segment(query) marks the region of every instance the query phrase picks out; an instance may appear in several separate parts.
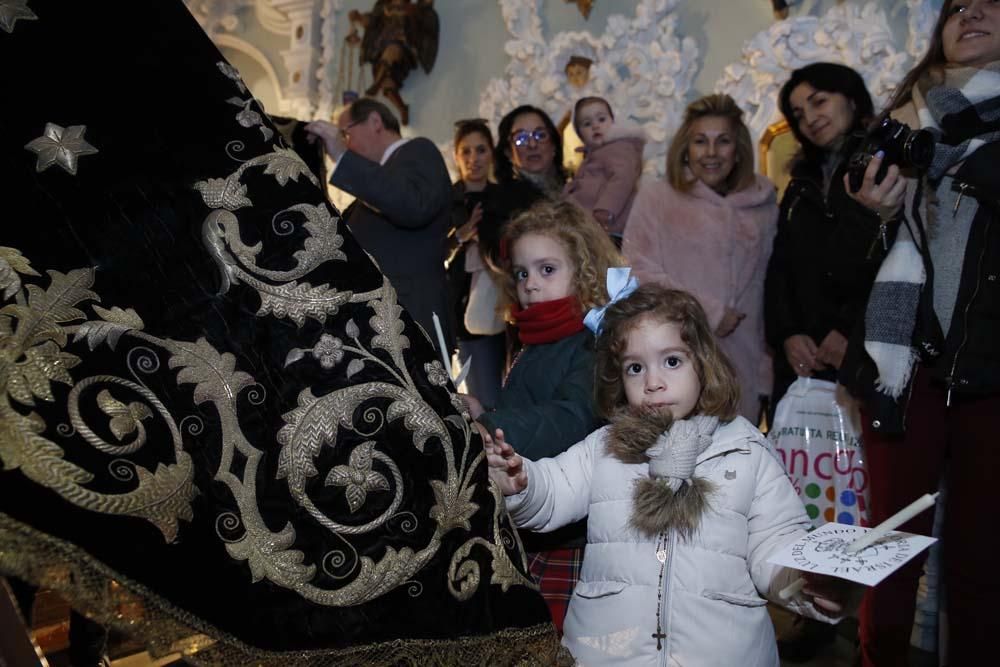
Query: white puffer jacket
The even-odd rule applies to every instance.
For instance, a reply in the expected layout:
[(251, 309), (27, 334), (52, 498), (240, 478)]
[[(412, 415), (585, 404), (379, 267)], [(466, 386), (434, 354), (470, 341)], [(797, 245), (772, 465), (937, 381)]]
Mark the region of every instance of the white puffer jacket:
[[(588, 515), (588, 542), (581, 574), (565, 619), (563, 642), (582, 666), (609, 665), (661, 665), (684, 667), (771, 667), (779, 664), (773, 628), (762, 595), (772, 599), (799, 575), (793, 570), (765, 563), (777, 548), (804, 534), (810, 522), (782, 466), (759, 431), (741, 416), (717, 428), (711, 445), (699, 457), (694, 475), (713, 481), (718, 489), (710, 500), (711, 507), (690, 542), (671, 534), (662, 578), (655, 537), (644, 536), (630, 527), (633, 481), (647, 476), (648, 464), (624, 464), (605, 451), (610, 427), (602, 428), (557, 457), (525, 463), (529, 482), (526, 491), (507, 498), (507, 505), (517, 526), (548, 532)], [(657, 593), (662, 590), (662, 650), (656, 649)], [(807, 602), (792, 602), (792, 610), (822, 620)]]

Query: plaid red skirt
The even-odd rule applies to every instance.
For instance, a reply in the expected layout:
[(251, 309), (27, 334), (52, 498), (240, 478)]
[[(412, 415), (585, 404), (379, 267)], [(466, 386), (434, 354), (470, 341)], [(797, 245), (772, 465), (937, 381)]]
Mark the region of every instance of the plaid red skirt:
[(541, 593), (550, 611), (554, 624), (561, 638), (563, 630), (563, 624), (569, 603), (579, 576), (584, 554), (584, 547), (566, 549), (560, 549), (529, 554), (529, 571), (539, 585)]

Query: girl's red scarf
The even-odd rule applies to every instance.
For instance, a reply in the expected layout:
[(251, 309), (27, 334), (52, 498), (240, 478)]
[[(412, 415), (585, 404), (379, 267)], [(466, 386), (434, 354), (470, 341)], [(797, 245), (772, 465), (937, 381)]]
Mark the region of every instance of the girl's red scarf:
[(519, 338), (522, 344), (543, 344), (557, 341), (572, 335), (584, 329), (583, 319), (579, 300), (575, 295), (561, 299), (538, 303), (523, 310), (515, 305), (511, 312), (518, 330)]

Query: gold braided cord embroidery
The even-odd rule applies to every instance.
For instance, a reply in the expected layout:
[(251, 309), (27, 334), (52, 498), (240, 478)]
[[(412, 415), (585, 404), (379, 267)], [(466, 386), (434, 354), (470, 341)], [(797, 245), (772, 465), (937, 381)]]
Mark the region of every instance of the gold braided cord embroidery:
[(52, 589), (72, 600), (77, 607), (100, 622), (144, 641), (154, 658), (179, 651), (190, 664), (219, 666), (302, 667), (370, 665), (425, 665), (445, 667), (455, 665), (525, 666), (567, 664), (551, 624), (508, 629), (484, 637), (465, 637), (448, 640), (400, 640), (345, 649), (277, 652), (257, 649), (175, 607), (143, 586), (128, 580), (71, 544), (52, 537), (0, 513), (0, 569), (37, 585)]
[[(368, 367), (375, 379), (320, 395), (305, 386), (276, 438), (280, 447), (277, 479), (287, 484), (293, 501), (343, 545), (311, 563), (295, 546), (297, 513), (290, 507), (288, 523), (272, 531), (259, 513), (256, 485), (263, 452), (271, 443), (251, 443), (240, 423), (240, 394), (255, 406), (264, 402), (264, 387), (238, 367), (235, 355), (216, 349), (205, 339), (183, 341), (153, 336), (133, 308), (100, 307), (92, 268), (48, 272), (48, 285), (18, 249), (0, 247), (0, 291), (6, 304), (0, 311), (0, 462), (87, 511), (140, 517), (158, 526), (167, 543), (176, 539), (180, 520), (192, 520), (194, 464), (184, 448), (185, 422), (195, 415), (178, 420), (145, 384), (103, 373), (77, 379), (70, 373), (90, 351), (106, 346), (128, 359), (138, 351), (153, 373), (164, 362), (197, 405), (218, 420), (220, 463), (214, 479), (228, 488), (236, 508), (216, 517), (216, 534), (232, 558), (246, 562), (250, 581), (266, 579), (322, 606), (351, 606), (367, 603), (402, 585), (416, 598), (425, 585), (415, 578), (440, 549), (443, 535), (456, 529), (468, 532), (479, 507), (473, 475), (485, 456), (465, 414), (442, 417), (424, 400), (403, 355), (409, 346), (395, 290), (388, 281), (369, 291), (357, 292), (304, 282), (306, 275), (327, 262), (347, 261), (337, 222), (325, 205), (294, 205), (276, 214), (270, 226), (277, 237), (292, 234), (299, 220), (306, 236), (289, 269), (274, 270), (256, 264), (263, 243), (244, 244), (235, 210), (253, 205), (242, 179), (250, 167), (261, 167), (282, 186), (302, 175), (316, 181), (293, 151), (275, 146), (269, 153), (245, 161), (228, 177), (195, 184), (211, 211), (202, 225), (203, 246), (219, 268), (220, 294), (240, 283), (257, 292), (262, 302), (256, 316), (289, 319), (300, 327), (308, 318), (323, 323), (345, 305), (370, 314), (367, 323), (374, 334), (366, 341), (352, 318), (344, 329), (344, 341), (325, 332), (310, 350), (290, 350), (285, 364), (312, 363), (332, 372), (346, 358), (346, 379)], [(452, 664), (539, 664), (537, 656), (549, 656), (555, 644), (551, 626), (502, 631), (488, 637), (446, 641), (400, 641), (336, 652), (268, 653), (249, 648), (111, 572), (72, 546), (29, 529), (0, 514), (0, 565), (4, 570), (63, 591), (77, 604), (146, 639), (162, 654), (181, 640), (207, 664)], [(422, 455), (429, 439), (440, 440), (441, 477), (426, 480), (435, 499), (428, 516), (436, 526), (422, 548), (384, 546), (383, 553), (361, 556), (349, 539), (401, 519), (403, 532), (412, 532), (421, 520), (402, 508), (402, 472), (387, 451), (379, 451), (376, 434), (397, 420), (410, 432), (412, 446)], [(497, 489), (491, 485), (493, 538), (471, 537), (452, 553), (444, 587), (458, 600), (469, 600), (481, 585), (480, 565), (470, 554), (477, 546), (491, 555), (491, 585), (536, 587), (527, 576), (523, 548), (518, 568), (508, 553), (520, 547)], [(68, 459), (35, 409), (36, 401), (53, 402), (52, 382), (68, 385), (67, 424), (59, 424), (55, 431), (113, 457), (111, 475), (138, 487), (126, 493), (100, 493), (88, 488), (96, 475)], [(348, 515), (336, 522), (309, 498), (310, 478), (323, 474), (326, 485), (342, 489)], [(341, 428), (367, 438), (349, 453), (349, 465), (318, 471), (315, 463), (323, 447), (337, 448)], [(167, 428), (171, 447), (157, 447), (155, 471), (137, 465), (128, 458), (149, 445), (147, 431), (154, 420)], [(375, 497), (387, 509), (361, 525), (350, 524), (350, 518)], [(124, 595), (143, 601), (141, 618), (113, 616)], [(97, 430), (85, 420), (79, 404), (89, 398), (108, 421)], [(423, 367), (431, 386), (447, 390), (448, 376), (436, 361)], [(39, 564), (57, 565), (75, 574), (55, 580)], [(465, 412), (461, 400), (449, 391), (448, 400)], [(113, 597), (108, 592), (111, 579), (120, 582)], [(117, 442), (107, 442), (98, 432), (110, 432)], [(334, 590), (316, 585), (333, 579)], [(41, 279), (25, 286), (26, 276)]]
[[(92, 290), (94, 270), (78, 269), (65, 274), (51, 271), (48, 289), (32, 283), (15, 293), (16, 302), (0, 309), (5, 334), (0, 362), (0, 457), (6, 470), (21, 469), (30, 479), (53, 490), (72, 503), (92, 511), (142, 517), (155, 524), (168, 542), (176, 538), (179, 519), (191, 520), (194, 470), (176, 421), (156, 395), (145, 386), (110, 375), (95, 375), (75, 382), (69, 372), (81, 358), (64, 350), (71, 336), (93, 349), (100, 345), (117, 346), (124, 339), (141, 341), (164, 351), (179, 385), (193, 385), (193, 402), (213, 406), (222, 429), (220, 466), (215, 479), (229, 487), (239, 511), (222, 517), (230, 533), (243, 532), (237, 539), (223, 539), (232, 558), (247, 561), (253, 582), (266, 578), (322, 605), (347, 606), (372, 600), (413, 578), (439, 550), (442, 535), (455, 528), (470, 530), (470, 519), (479, 509), (471, 476), (485, 454), (472, 441), (469, 422), (454, 414), (443, 420), (422, 398), (402, 355), (407, 345), (395, 292), (387, 280), (368, 306), (372, 309), (370, 350), (360, 339), (360, 329), (350, 321), (346, 329), (354, 344), (327, 347), (355, 357), (351, 364), (371, 364), (385, 371), (390, 382), (374, 381), (346, 387), (317, 398), (308, 387), (299, 395), (299, 406), (285, 415), (286, 424), (277, 435), (281, 448), (277, 478), (285, 479), (294, 500), (344, 543), (345, 551), (330, 555), (339, 568), (334, 579), (353, 579), (334, 591), (312, 585), (318, 566), (305, 563), (305, 554), (293, 548), (296, 532), (291, 522), (275, 532), (267, 527), (258, 509), (254, 479), (263, 453), (249, 442), (239, 423), (237, 395), (257, 384), (251, 375), (236, 369), (236, 357), (217, 350), (203, 338), (193, 342), (160, 339), (142, 330), (143, 320), (132, 309), (92, 307), (104, 320), (92, 320), (77, 306), (100, 299)], [(389, 455), (373, 450), (369, 456), (387, 465), (395, 483), (395, 497), (385, 513), (361, 527), (336, 523), (315, 506), (305, 490), (308, 479), (318, 473), (313, 462), (323, 446), (335, 446), (339, 426), (358, 431), (353, 421), (357, 410), (373, 399), (389, 400), (385, 409), (373, 405), (363, 412), (365, 419), (382, 425), (399, 419), (412, 434), (413, 444), (420, 453), (429, 438), (451, 443), (446, 420), (461, 433), (461, 461), (456, 460), (454, 447), (444, 446), (445, 478), (428, 480), (436, 501), (430, 512), (436, 529), (422, 550), (386, 548), (380, 560), (360, 556), (345, 536), (369, 532), (394, 517), (401, 501), (401, 473)], [(126, 475), (138, 479), (138, 489), (124, 494), (102, 494), (87, 488), (94, 474), (64, 459), (63, 448), (44, 436), (46, 425), (38, 413), (21, 414), (10, 401), (33, 407), (36, 398), (52, 402), (51, 381), (71, 385), (67, 406), (73, 431), (98, 450), (117, 457), (132, 454), (146, 444), (144, 421), (158, 416), (169, 427), (175, 460), (160, 462), (153, 472), (124, 460)], [(494, 563), (493, 583), (534, 585), (508, 562), (507, 548), (476, 538), (460, 548), (455, 558), (466, 558), (476, 543), (490, 550)], [(106, 443), (84, 420), (79, 405), (84, 390), (96, 390), (96, 404), (109, 419), (109, 429), (117, 438), (133, 438), (124, 444)], [(448, 589), (459, 599), (468, 599), (479, 586), (478, 566), (471, 560), (449, 571)], [(246, 462), (242, 478), (229, 470), (237, 450)], [(432, 364), (428, 376), (439, 386), (448, 380)], [(357, 511), (368, 498), (354, 490), (351, 510)], [(494, 532), (499, 537), (500, 514), (493, 512)], [(385, 478), (376, 473), (377, 491)], [(332, 471), (327, 483), (337, 483)]]
[[(338, 424), (352, 428), (354, 411), (371, 398), (390, 399), (388, 409), (369, 408), (383, 423), (402, 419), (420, 452), (429, 437), (451, 442), (445, 422), (424, 402), (402, 358), (407, 344), (394, 291), (387, 281), (373, 306), (371, 351), (357, 337), (344, 351), (385, 369), (398, 384), (368, 381), (316, 398), (308, 388), (301, 393), (298, 408), (285, 415), (287, 423), (277, 437), (282, 446), (277, 477), (286, 479), (293, 498), (343, 542), (350, 553), (336, 555), (342, 567), (336, 579), (354, 578), (334, 591), (314, 586), (317, 566), (304, 563), (305, 554), (293, 548), (296, 532), (291, 522), (276, 532), (268, 529), (257, 507), (255, 478), (262, 451), (251, 445), (239, 425), (237, 394), (256, 383), (249, 374), (236, 370), (235, 356), (215, 350), (204, 338), (193, 343), (158, 338), (140, 330), (141, 317), (120, 309), (101, 310), (115, 321), (98, 325), (62, 326), (66, 322), (88, 317), (75, 306), (100, 298), (90, 290), (94, 276), (90, 268), (64, 274), (52, 271), (50, 288), (27, 285), (28, 297), (0, 311), (11, 322), (0, 361), (0, 391), (0, 421), (5, 437), (0, 443), (0, 456), (6, 469), (20, 468), (31, 479), (86, 510), (143, 517), (158, 526), (168, 542), (176, 537), (179, 519), (192, 520), (190, 501), (195, 493), (192, 461), (183, 449), (179, 428), (163, 404), (145, 387), (115, 376), (95, 375), (75, 384), (68, 372), (80, 359), (61, 350), (72, 334), (92, 347), (133, 337), (165, 350), (179, 385), (192, 385), (195, 404), (212, 403), (222, 427), (222, 460), (215, 478), (229, 487), (240, 512), (226, 517), (231, 531), (243, 527), (243, 536), (224, 545), (233, 558), (247, 561), (253, 582), (266, 578), (322, 605), (345, 606), (367, 602), (411, 580), (439, 550), (441, 536), (454, 528), (470, 530), (469, 520), (480, 508), (472, 499), (475, 489), (470, 473), (482, 462), (483, 450), (472, 445), (469, 423), (455, 414), (447, 418), (462, 434), (462, 460), (458, 462), (452, 447), (443, 447), (446, 478), (429, 480), (436, 502), (429, 512), (437, 527), (425, 547), (419, 550), (387, 548), (379, 561), (359, 556), (344, 535), (367, 532), (394, 516), (402, 489), (397, 465), (383, 452), (377, 456), (393, 470), (397, 497), (387, 512), (370, 524), (352, 528), (332, 521), (314, 504), (305, 491), (306, 479), (317, 473), (313, 461), (320, 448), (336, 442)], [(142, 421), (155, 413), (163, 418), (172, 434), (175, 462), (161, 462), (154, 473), (134, 465), (140, 488), (125, 494), (101, 494), (85, 488), (94, 475), (63, 459), (63, 449), (42, 435), (46, 425), (35, 412), (25, 416), (12, 408), (10, 398), (33, 405), (33, 396), (53, 400), (49, 385), (53, 380), (70, 384), (69, 411), (74, 430), (96, 448), (109, 454), (132, 453), (144, 444)], [(104, 388), (97, 395), (99, 407), (111, 417), (112, 430), (136, 438), (122, 447), (103, 442), (84, 421), (77, 406), (82, 390), (104, 384), (122, 386), (146, 401), (126, 403)], [(494, 583), (534, 585), (510, 564), (506, 549), (477, 538), (460, 548), (455, 558), (465, 558), (477, 542), (488, 549), (494, 560)], [(479, 585), (478, 566), (471, 559), (449, 572), (448, 588), (458, 599), (468, 599)], [(246, 461), (242, 480), (229, 470), (236, 450)], [(39, 347), (46, 348), (47, 364), (34, 361), (29, 353)], [(14, 380), (23, 377), (21, 395), (9, 390)], [(375, 354), (374, 349), (386, 350), (396, 367)], [(494, 511), (495, 533), (501, 515)]]
[[(426, 546), (420, 550), (387, 548), (380, 561), (360, 556), (345, 538), (345, 551), (335, 552), (336, 572), (325, 570), (333, 579), (354, 579), (334, 592), (307, 585), (316, 568), (303, 564), (303, 553), (292, 550), (295, 534), (291, 523), (275, 535), (257, 515), (253, 488), (241, 485), (233, 490), (241, 509), (239, 517), (228, 517), (245, 530), (243, 539), (226, 544), (231, 557), (248, 561), (254, 582), (264, 578), (298, 591), (304, 597), (320, 604), (343, 606), (370, 600), (411, 580), (438, 551), (442, 534), (456, 528), (470, 530), (470, 519), (480, 508), (472, 499), (476, 489), (469, 476), (485, 457), (482, 448), (468, 461), (473, 445), (469, 421), (453, 415), (444, 421), (423, 399), (406, 366), (403, 351), (409, 347), (394, 287), (385, 279), (380, 289), (359, 294), (296, 282), (325, 261), (346, 261), (337, 224), (324, 205), (291, 207), (275, 216), (274, 232), (280, 235), (290, 233), (294, 223), (279, 216), (295, 211), (307, 218), (301, 229), (308, 234), (302, 249), (292, 254), (297, 263), (293, 269), (281, 272), (262, 269), (255, 262), (263, 244), (246, 245), (241, 238), (239, 220), (234, 211), (252, 206), (243, 178), (251, 166), (265, 166), (264, 174), (274, 174), (282, 187), (304, 167), (288, 151), (276, 150), (245, 162), (225, 178), (209, 179), (194, 185), (211, 211), (202, 225), (202, 240), (219, 268), (222, 294), (240, 281), (257, 291), (262, 303), (257, 316), (287, 317), (301, 327), (307, 317), (322, 322), (346, 303), (364, 303), (375, 312), (368, 322), (375, 333), (366, 347), (352, 318), (344, 329), (350, 341), (326, 335), (310, 350), (290, 349), (285, 365), (303, 362), (307, 351), (325, 367), (332, 368), (347, 356), (352, 357), (345, 371), (348, 378), (370, 365), (386, 373), (387, 381), (372, 381), (316, 396), (308, 386), (300, 392), (296, 408), (283, 415), (286, 425), (277, 433), (280, 450), (277, 478), (286, 480), (292, 497), (313, 519), (337, 536), (359, 535), (377, 529), (393, 517), (401, 502), (398, 465), (382, 451), (372, 454), (388, 467), (395, 481), (395, 493), (386, 511), (363, 525), (354, 526), (335, 521), (315, 505), (305, 490), (308, 480), (318, 474), (314, 462), (324, 446), (335, 447), (340, 427), (368, 436), (353, 420), (364, 404), (363, 419), (377, 429), (400, 418), (413, 435), (413, 444), (421, 454), (428, 439), (451, 442), (446, 420), (457, 428), (464, 439), (460, 463), (451, 447), (443, 447), (446, 478), (429, 480), (436, 502), (429, 512), (437, 527)], [(493, 559), (492, 584), (536, 587), (532, 581), (517, 570), (501, 541), (500, 512), (493, 511), (494, 542), (479, 538), (470, 539), (453, 554), (447, 588), (457, 599), (467, 600), (480, 585), (479, 564), (468, 556), (476, 544), (488, 549)], [(352, 514), (368, 499), (368, 486), (350, 481), (350, 470), (333, 470), (325, 483), (344, 486)], [(243, 438), (233, 415), (220, 410), (226, 444)], [(448, 374), (425, 368), (432, 385), (446, 387)], [(386, 478), (353, 470), (379, 490)], [(379, 399), (390, 401), (385, 410), (372, 404)], [(248, 455), (248, 471), (256, 468), (256, 458)], [(494, 494), (495, 508), (503, 508), (503, 501)], [(378, 354), (379, 349), (389, 354), (388, 361)]]
[[(96, 301), (99, 297), (90, 290), (94, 281), (93, 269), (77, 269), (65, 274), (49, 270), (50, 283), (48, 289), (32, 283), (12, 293), (16, 301), (0, 309), (0, 423), (0, 460), (5, 470), (20, 469), (29, 479), (54, 491), (70, 503), (95, 512), (132, 516), (148, 520), (159, 528), (168, 542), (176, 537), (179, 519), (192, 519), (191, 500), (197, 492), (193, 484), (194, 470), (191, 458), (183, 449), (177, 426), (163, 404), (148, 390), (124, 379), (106, 376), (88, 378), (76, 386), (69, 371), (80, 363), (80, 357), (65, 351), (71, 329), (66, 323), (88, 317), (78, 306), (85, 301)], [(47, 425), (35, 411), (24, 414), (14, 408), (12, 401), (30, 408), (38, 401), (51, 402), (55, 400), (51, 387), (53, 381), (73, 386), (69, 397), (71, 421), (75, 415), (74, 402), (83, 388), (101, 382), (120, 384), (141, 395), (150, 405), (134, 404), (127, 409), (136, 411), (129, 421), (111, 419), (111, 427), (137, 433), (135, 442), (121, 449), (103, 442), (80, 422), (82, 436), (108, 453), (120, 453), (141, 447), (144, 432), (135, 419), (155, 412), (161, 416), (171, 432), (174, 461), (160, 463), (154, 471), (136, 465), (128, 474), (138, 480), (138, 487), (126, 493), (112, 494), (98, 492), (84, 486), (95, 478), (92, 473), (65, 459), (63, 449), (43, 435)], [(105, 407), (111, 410), (116, 400), (106, 398)]]

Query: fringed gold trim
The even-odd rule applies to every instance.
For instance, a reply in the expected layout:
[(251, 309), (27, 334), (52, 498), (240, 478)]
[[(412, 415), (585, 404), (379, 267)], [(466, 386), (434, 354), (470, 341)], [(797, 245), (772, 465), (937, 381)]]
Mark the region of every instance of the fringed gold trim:
[(445, 667), (455, 665), (510, 665), (525, 666), (565, 664), (554, 627), (548, 623), (525, 628), (508, 628), (487, 636), (458, 638), (451, 640), (399, 640), (344, 649), (277, 652), (254, 648), (171, 604), (142, 585), (118, 574), (74, 545), (37, 530), (0, 512), (0, 572), (15, 576), (35, 585), (52, 589), (67, 598), (75, 608), (102, 623), (143, 642), (154, 658), (179, 651), (189, 664), (210, 666), (305, 667), (363, 665), (423, 665)]

